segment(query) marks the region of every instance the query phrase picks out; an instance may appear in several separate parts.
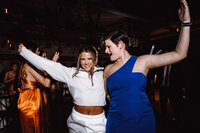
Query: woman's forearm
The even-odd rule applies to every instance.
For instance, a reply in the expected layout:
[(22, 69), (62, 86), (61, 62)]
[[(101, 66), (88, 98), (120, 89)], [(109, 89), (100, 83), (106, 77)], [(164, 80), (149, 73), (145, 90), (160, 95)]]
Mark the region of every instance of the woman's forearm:
[(190, 26), (188, 27), (182, 27), (181, 30), (179, 38), (175, 51), (179, 56), (181, 58), (186, 58), (187, 56), (188, 51), (189, 47), (190, 39)]

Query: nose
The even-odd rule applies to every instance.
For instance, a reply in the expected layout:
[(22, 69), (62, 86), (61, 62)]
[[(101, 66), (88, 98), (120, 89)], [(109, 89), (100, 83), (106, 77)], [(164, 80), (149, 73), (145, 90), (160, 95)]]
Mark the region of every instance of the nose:
[(85, 61), (86, 66), (89, 62), (89, 60), (85, 60)]
[(106, 46), (105, 53), (107, 53), (108, 55), (108, 51), (109, 51), (107, 47)]

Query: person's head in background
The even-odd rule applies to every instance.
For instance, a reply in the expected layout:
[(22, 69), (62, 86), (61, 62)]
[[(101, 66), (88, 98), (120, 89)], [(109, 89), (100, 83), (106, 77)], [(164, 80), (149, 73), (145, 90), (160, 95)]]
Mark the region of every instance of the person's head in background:
[(39, 55), (40, 52), (39, 49), (38, 45), (32, 42), (23, 42), (23, 44), (27, 46), (25, 47), (30, 50), (38, 55)]
[(45, 51), (44, 50), (40, 50), (39, 55), (40, 56), (41, 56), (47, 59), (47, 55)]
[(14, 62), (12, 63), (11, 63), (10, 67), (10, 71), (12, 71), (16, 72), (18, 67), (18, 64)]

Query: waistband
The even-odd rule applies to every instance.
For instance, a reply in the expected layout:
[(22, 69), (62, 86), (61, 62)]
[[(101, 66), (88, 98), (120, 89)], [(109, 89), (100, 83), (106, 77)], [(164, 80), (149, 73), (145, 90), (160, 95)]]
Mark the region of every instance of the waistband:
[(74, 109), (74, 106), (72, 109), (72, 114), (73, 112), (76, 116), (77, 115), (81, 117), (88, 118), (94, 118), (105, 117), (105, 113), (104, 110), (101, 114), (95, 115), (90, 115), (82, 114), (78, 112)]

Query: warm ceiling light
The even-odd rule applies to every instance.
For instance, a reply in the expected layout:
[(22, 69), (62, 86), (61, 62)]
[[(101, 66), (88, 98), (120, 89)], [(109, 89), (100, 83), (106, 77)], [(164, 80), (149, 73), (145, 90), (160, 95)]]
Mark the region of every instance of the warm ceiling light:
[(9, 43), (9, 40), (7, 40), (7, 43)]
[(8, 13), (8, 9), (6, 7), (5, 9), (5, 13), (7, 14)]

